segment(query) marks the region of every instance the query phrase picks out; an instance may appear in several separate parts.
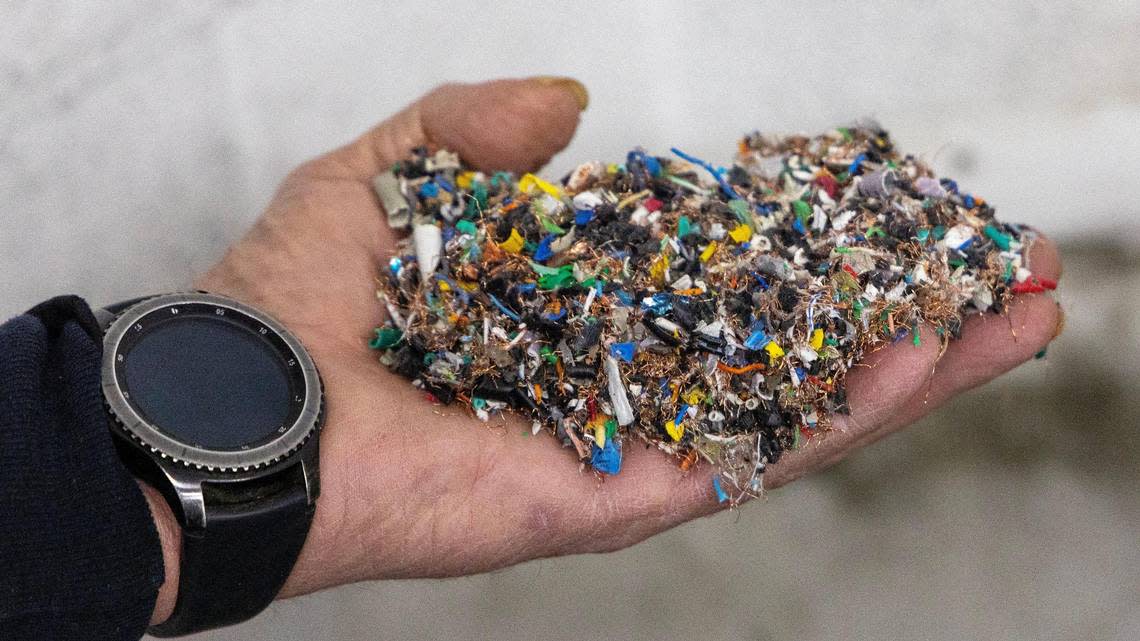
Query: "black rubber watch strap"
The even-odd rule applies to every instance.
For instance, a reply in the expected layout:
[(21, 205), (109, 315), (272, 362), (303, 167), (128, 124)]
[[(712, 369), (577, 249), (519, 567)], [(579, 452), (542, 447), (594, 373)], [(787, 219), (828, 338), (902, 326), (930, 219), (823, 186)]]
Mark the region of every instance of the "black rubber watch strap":
[(207, 493), (207, 527), (200, 529), (184, 529), (178, 595), (174, 610), (168, 621), (147, 630), (156, 636), (177, 636), (238, 623), (253, 617), (264, 609), (277, 595), (292, 569), (304, 543), (313, 517), (315, 506), (309, 504), (303, 483), (292, 483), (276, 493), (251, 497), (249, 501), (229, 502), (233, 498), (224, 495)]

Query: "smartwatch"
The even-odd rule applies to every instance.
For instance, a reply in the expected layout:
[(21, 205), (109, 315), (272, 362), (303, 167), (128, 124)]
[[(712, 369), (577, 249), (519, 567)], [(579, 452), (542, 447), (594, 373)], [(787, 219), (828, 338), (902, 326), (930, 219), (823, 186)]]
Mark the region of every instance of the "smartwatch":
[(169, 620), (147, 630), (154, 636), (176, 636), (241, 622), (258, 614), (276, 597), (295, 563), (310, 528), (319, 491), (318, 444), (324, 413), (322, 382), (313, 361), (296, 337), (269, 315), (237, 301), (202, 291), (161, 295), (124, 302), (96, 312), (103, 334), (102, 388), (118, 450), (131, 471), (158, 489), (169, 503), (183, 530), (178, 598)]

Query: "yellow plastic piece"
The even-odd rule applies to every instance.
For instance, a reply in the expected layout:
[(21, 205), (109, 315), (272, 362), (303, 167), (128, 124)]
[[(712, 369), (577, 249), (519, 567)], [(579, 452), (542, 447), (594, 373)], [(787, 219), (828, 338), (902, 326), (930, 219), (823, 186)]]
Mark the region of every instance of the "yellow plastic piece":
[(824, 333), (822, 329), (815, 329), (812, 334), (810, 341), (810, 345), (814, 350), (818, 350), (822, 348), (824, 339)]
[(439, 279), (438, 286), (440, 291), (445, 292), (451, 291), (450, 285), (445, 281)]
[(655, 260), (651, 266), (649, 274), (653, 281), (658, 284), (662, 284), (664, 281), (664, 275), (668, 262), (664, 255), (659, 255)]
[(729, 236), (737, 243), (743, 243), (750, 240), (752, 233), (751, 228), (747, 225), (741, 224), (729, 232)]
[(459, 188), (466, 190), (470, 189), (475, 172), (470, 171), (466, 171), (456, 175), (456, 183)]
[(521, 252), (525, 245), (525, 240), (515, 228), (512, 228), (511, 233), (508, 239), (500, 244), (500, 247), (507, 252), (517, 254)]
[(785, 354), (784, 350), (774, 341), (770, 341), (766, 344), (765, 349), (768, 353), (773, 361), (781, 357)]
[(555, 198), (562, 198), (562, 190), (558, 187), (538, 177), (531, 173), (526, 173), (520, 180), (518, 184), (519, 190), (524, 193), (529, 193), (536, 187)]
[[(593, 427), (596, 443), (599, 448), (604, 448), (606, 441), (606, 431), (605, 420), (594, 419), (593, 423)], [(602, 418), (600, 414), (598, 418)]]
[(680, 441), (684, 433), (684, 426), (676, 424), (674, 420), (670, 420), (665, 425), (667, 433), (675, 441)]
[(684, 398), (685, 402), (690, 405), (699, 405), (705, 398), (703, 391), (698, 388), (694, 388), (685, 395)]
[(706, 262), (710, 259), (717, 249), (717, 245), (716, 241), (711, 241), (708, 245), (702, 252), (699, 257), (701, 262)]
[(615, 163), (609, 163), (606, 167), (606, 173), (612, 175), (618, 173), (619, 166)]

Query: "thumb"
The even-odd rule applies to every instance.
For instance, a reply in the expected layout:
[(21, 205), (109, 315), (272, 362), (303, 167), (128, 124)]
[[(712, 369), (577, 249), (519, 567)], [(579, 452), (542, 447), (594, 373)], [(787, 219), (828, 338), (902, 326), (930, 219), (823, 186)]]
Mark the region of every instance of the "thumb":
[(458, 153), (467, 164), (481, 170), (531, 171), (542, 166), (569, 142), (577, 126), (580, 113), (588, 104), (588, 95), (582, 83), (570, 78), (541, 76), (535, 78), (499, 80), (474, 84), (449, 84), (440, 86), (349, 144), (317, 160), (322, 169), (360, 180), (368, 180), (405, 156), (413, 147), (445, 148)]

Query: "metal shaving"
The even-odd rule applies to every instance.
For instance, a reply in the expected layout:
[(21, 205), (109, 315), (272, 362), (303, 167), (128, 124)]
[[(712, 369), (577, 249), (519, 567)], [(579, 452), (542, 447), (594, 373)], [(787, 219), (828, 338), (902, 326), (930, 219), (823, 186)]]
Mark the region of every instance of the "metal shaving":
[(920, 344), (919, 325), (930, 324), (943, 344), (959, 334), (964, 313), (1002, 311), (1013, 293), (1056, 286), (1029, 273), (1024, 254), (1033, 232), (1021, 226), (997, 222), (991, 205), (937, 175), (919, 159), (896, 152), (887, 133), (872, 124), (833, 130), (817, 137), (750, 135), (741, 140), (733, 166), (721, 169), (674, 148), (668, 157), (634, 149), (622, 164), (583, 163), (555, 185), (536, 176), (473, 172), (447, 151), (416, 150), (373, 183), (392, 227), (411, 231), (377, 281), (389, 317), (371, 343), (383, 362), (442, 403), (461, 403), (483, 421), (507, 408), (532, 419), (534, 431), (547, 430), (601, 474), (620, 473), (622, 448), (639, 439), (675, 456), (685, 470), (702, 458), (720, 468), (713, 484), (720, 500), (733, 502), (761, 490), (764, 468), (830, 427), (832, 416), (847, 411), (843, 379), (868, 350), (893, 342)]

